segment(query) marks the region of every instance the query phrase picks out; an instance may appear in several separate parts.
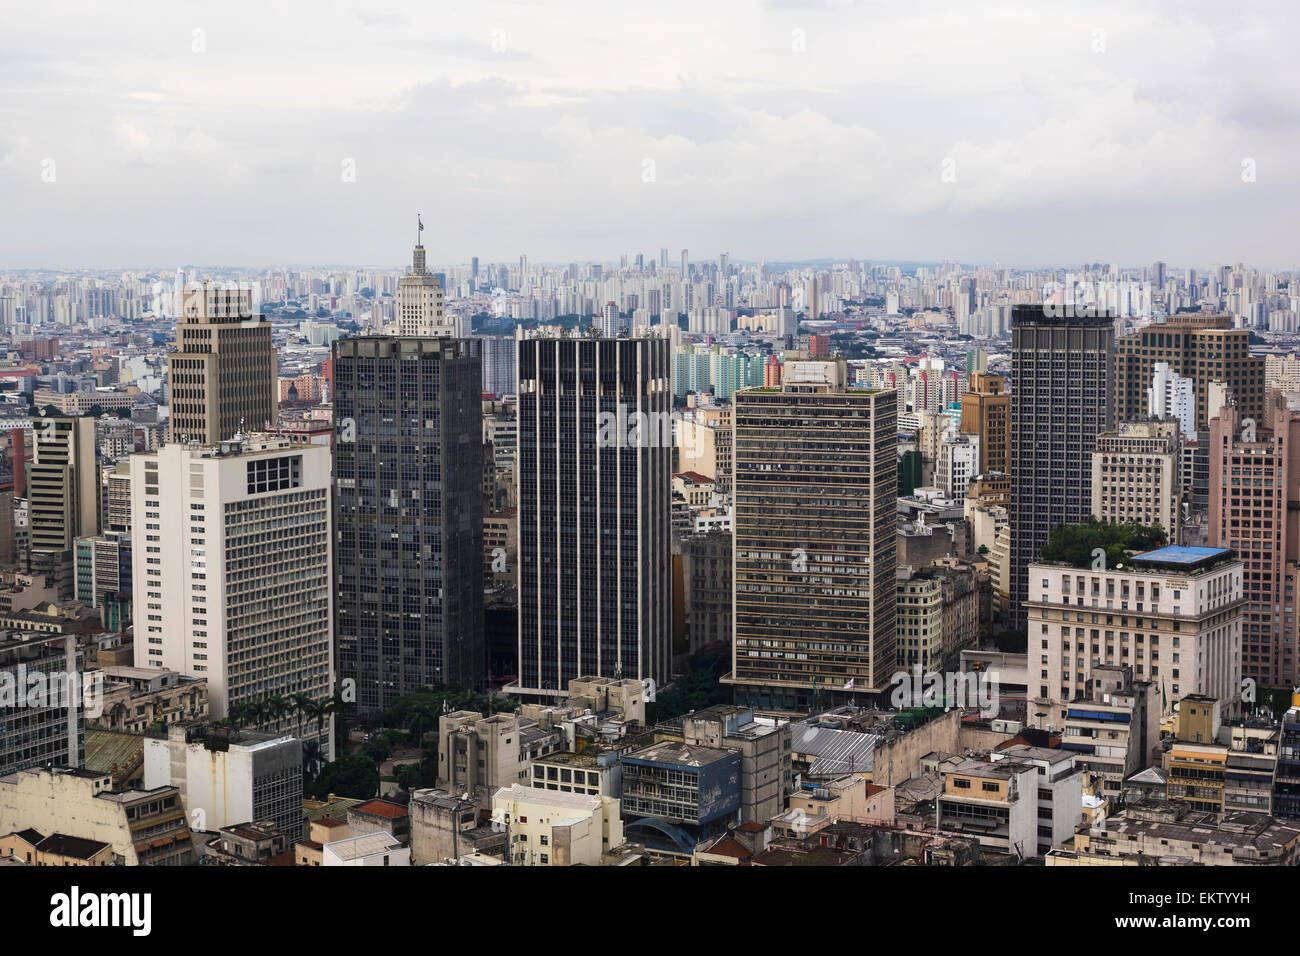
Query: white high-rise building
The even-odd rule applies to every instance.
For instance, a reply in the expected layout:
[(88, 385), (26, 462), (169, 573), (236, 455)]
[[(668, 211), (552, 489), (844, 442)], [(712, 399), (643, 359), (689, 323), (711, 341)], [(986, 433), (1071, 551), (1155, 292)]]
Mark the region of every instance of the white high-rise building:
[(935, 482), (949, 499), (960, 501), (965, 497), (969, 481), (979, 472), (979, 436), (950, 430), (941, 439), (938, 446)]
[(1153, 380), (1148, 392), (1148, 413), (1155, 417), (1173, 417), (1178, 419), (1182, 434), (1191, 438), (1196, 438), (1195, 379), (1179, 376), (1168, 363), (1156, 363), (1153, 367)]
[[(140, 541), (134, 576), (135, 665), (206, 678), (212, 719), (230, 716), (232, 706), (303, 693), (320, 702), (331, 695), (333, 663), (332, 614), (331, 449), (322, 445), (295, 444), (276, 436), (255, 435), (205, 447), (174, 444), (130, 457), (132, 525)], [(293, 716), (247, 723), (268, 730), (296, 729), (298, 722)], [(328, 741), (329, 720), (319, 726), (309, 721), (304, 725)]]

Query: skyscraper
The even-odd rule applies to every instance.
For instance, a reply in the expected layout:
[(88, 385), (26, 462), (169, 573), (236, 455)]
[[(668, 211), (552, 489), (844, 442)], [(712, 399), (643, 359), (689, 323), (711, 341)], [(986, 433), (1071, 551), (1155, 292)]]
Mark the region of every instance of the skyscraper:
[[(330, 697), (332, 670), (332, 588), (329, 448), (268, 435), (251, 435), (205, 447), (175, 444), (131, 456), (132, 523), (139, 540), (134, 581), (135, 665), (142, 668), (163, 668), (207, 680), (212, 718), (230, 717), (233, 707), (302, 693), (320, 702)], [(297, 720), (265, 716), (246, 725), (281, 730), (297, 726)], [(329, 722), (316, 729), (324, 746), (329, 738)]]
[(1210, 417), (1209, 386), (1212, 381), (1226, 381), (1244, 416), (1258, 418), (1263, 414), (1265, 394), (1265, 357), (1250, 355), (1249, 329), (1233, 329), (1231, 317), (1226, 315), (1176, 314), (1115, 340), (1114, 371), (1114, 422), (1141, 418), (1148, 410), (1157, 364), (1167, 364), (1166, 378), (1170, 373), (1195, 381), (1194, 404), (1197, 430), (1205, 430)]
[(671, 673), (670, 521), (672, 437), (669, 339), (656, 337), (610, 339), (536, 336), (518, 341), (519, 678), (512, 692), (541, 700), (564, 692), (570, 679), (586, 675), (665, 682)]
[(357, 680), (357, 710), (377, 714), (405, 693), (445, 683), (480, 688), (484, 679), (483, 614), (481, 360), (480, 341), (450, 338), (366, 336), (339, 340), (334, 344), (337, 565), (337, 625), (340, 678)]
[(883, 688), (896, 667), (897, 398), (895, 392), (847, 387), (845, 360), (786, 362), (781, 386), (737, 391), (734, 409), (734, 625), (732, 682), (737, 702), (792, 710), (813, 706), (817, 696)]
[(1052, 529), (1059, 525), (1086, 521), (1091, 507), (1091, 456), (1097, 435), (1109, 428), (1113, 397), (1112, 363), (1114, 347), (1114, 320), (1103, 315), (1057, 316), (1047, 314), (1041, 306), (1016, 306), (1012, 318), (1011, 455), (1012, 470), (1011, 545), (1011, 604), (1019, 624), (1024, 625), (1028, 564), (1038, 559)]
[(1300, 423), (1275, 392), (1265, 418), (1249, 423), (1239, 408), (1228, 404), (1210, 423), (1210, 487), (1208, 540), (1211, 546), (1234, 549), (1244, 563), (1241, 674), (1269, 688), (1294, 688), (1300, 679), (1297, 654), (1298, 622), (1294, 598), (1300, 582), (1297, 513), (1292, 503), (1300, 466)]
[(206, 281), (186, 287), (178, 307), (176, 350), (168, 355), (168, 386), (170, 399), (169, 440), (210, 445), (232, 437), (238, 432), (273, 427), (277, 418), (277, 361), (270, 321), (254, 313), (251, 289), (229, 288)]

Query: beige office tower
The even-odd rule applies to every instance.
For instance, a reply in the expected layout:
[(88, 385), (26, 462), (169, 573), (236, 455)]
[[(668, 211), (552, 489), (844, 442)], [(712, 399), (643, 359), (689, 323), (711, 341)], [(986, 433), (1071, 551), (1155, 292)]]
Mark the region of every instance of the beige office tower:
[(97, 535), (100, 529), (100, 485), (95, 444), (95, 419), (87, 417), (73, 418), (37, 418), (33, 423), (34, 459), (28, 473), (29, 541), (32, 573), (45, 577), (61, 596), (71, 597), (76, 588), (72, 572), (74, 543), (78, 537)]
[(418, 243), (413, 249), (412, 270), (400, 279), (397, 292), (396, 307), (396, 334), (400, 336), (421, 336), (425, 337), (454, 336), (456, 332), (455, 325), (446, 315), (444, 307), (444, 290), (440, 279), (427, 271), (425, 259), (425, 248)]
[(237, 434), (274, 427), (277, 420), (277, 361), (270, 321), (253, 312), (252, 291), (247, 288), (230, 288), (207, 281), (187, 286), (178, 305), (176, 350), (168, 355), (169, 441), (210, 446)]
[(724, 680), (734, 686), (736, 703), (803, 712), (817, 703), (886, 687), (896, 667), (897, 396), (894, 391), (847, 387), (844, 360), (787, 362), (781, 386), (740, 390), (734, 401), (734, 445), (733, 670)]
[[(174, 444), (130, 457), (133, 540), (136, 547), (133, 589), (136, 666), (207, 678), (212, 719), (230, 717), (233, 707), (304, 694), (318, 702), (330, 698), (332, 661), (331, 449), (327, 445), (297, 444), (276, 436), (256, 435), (207, 447)], [(296, 713), (276, 719), (264, 714), (244, 725), (270, 731), (299, 731)], [(302, 720), (302, 736), (327, 746), (330, 723)]]
[(1101, 520), (1112, 523), (1137, 522), (1148, 525), (1159, 523), (1170, 535), (1169, 543), (1181, 543), (1182, 525), (1182, 458), (1178, 419), (1167, 419), (1122, 423), (1118, 430), (1098, 434), (1092, 457), (1092, 514)]

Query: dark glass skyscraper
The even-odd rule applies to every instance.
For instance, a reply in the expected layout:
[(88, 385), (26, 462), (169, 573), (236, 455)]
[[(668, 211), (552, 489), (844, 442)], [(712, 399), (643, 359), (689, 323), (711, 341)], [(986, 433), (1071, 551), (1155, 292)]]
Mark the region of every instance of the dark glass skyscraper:
[(670, 342), (661, 338), (537, 337), (518, 341), (519, 676), (516, 690), (524, 697), (547, 698), (566, 690), (569, 679), (586, 675), (665, 682), (670, 675), (672, 594), (670, 585), (671, 423)]
[(482, 510), (481, 361), (478, 341), (449, 338), (369, 336), (339, 340), (334, 347), (335, 469), (338, 677), (357, 680), (357, 709), (364, 714), (381, 711), (399, 697), (420, 688), (453, 682), (468, 687), (480, 687), (484, 679)]
[(1011, 530), (1011, 604), (1020, 627), (1026, 622), (1027, 564), (1040, 558), (1050, 532), (1057, 525), (1083, 523), (1091, 510), (1091, 456), (1097, 435), (1112, 427), (1114, 319), (1104, 315), (1054, 316), (1039, 306), (1015, 306), (1012, 316), (1011, 456), (1012, 485)]

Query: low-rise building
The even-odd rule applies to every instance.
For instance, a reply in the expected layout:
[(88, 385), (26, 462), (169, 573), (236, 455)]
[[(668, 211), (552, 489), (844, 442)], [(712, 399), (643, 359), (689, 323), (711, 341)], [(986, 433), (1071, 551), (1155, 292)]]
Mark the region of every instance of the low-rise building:
[(170, 785), (149, 789), (112, 792), (110, 776), (70, 768), (29, 768), (0, 778), (0, 832), (7, 833), (29, 829), (44, 833), (59, 833), (110, 844), (125, 865), (187, 866), (193, 862), (190, 831), (179, 788)]
[(954, 768), (945, 772), (943, 793), (936, 800), (936, 829), (968, 833), (979, 840), (982, 851), (999, 855), (1009, 855), (1022, 860), (1038, 855), (1038, 767), (1009, 759), (996, 762), (966, 758)]
[(302, 741), (289, 735), (232, 729), (199, 723), (173, 724), (166, 729), (166, 736), (151, 734), (145, 740), (144, 779), (146, 787), (177, 786), (198, 830), (214, 831), (248, 820), (272, 821), (289, 846), (301, 839), (304, 822), (302, 799)]
[(535, 866), (600, 865), (604, 856), (624, 843), (623, 829), (618, 800), (607, 797), (552, 791), (515, 784), (497, 791), (493, 798), (492, 821), (504, 828), (507, 835), (506, 860), (513, 865)]
[(1259, 865), (1292, 866), (1300, 862), (1300, 826), (1265, 814), (1242, 811), (1212, 812), (1196, 810), (1183, 801), (1162, 801), (1131, 804), (1125, 810), (1106, 819), (1104, 829), (1079, 829), (1070, 848), (1055, 848), (1044, 861), (1049, 865), (1207, 865), (1220, 866)]
[(322, 865), (327, 867), (334, 866), (409, 866), (411, 862), (411, 850), (386, 831), (379, 831), (346, 838), (326, 844), (322, 847)]
[(701, 746), (666, 740), (622, 755), (622, 806), (625, 823), (650, 845), (661, 845), (666, 849), (688, 852), (702, 839), (716, 834), (739, 822), (741, 799), (741, 757), (737, 750)]
[(1121, 795), (1125, 780), (1148, 766), (1153, 750), (1159, 739), (1159, 703), (1155, 695), (1155, 685), (1148, 681), (1135, 681), (1130, 665), (1099, 665), (1093, 669), (1084, 693), (1068, 703), (1060, 747), (1077, 755), (1077, 766), (1096, 780), (1102, 794), (1113, 800)]

